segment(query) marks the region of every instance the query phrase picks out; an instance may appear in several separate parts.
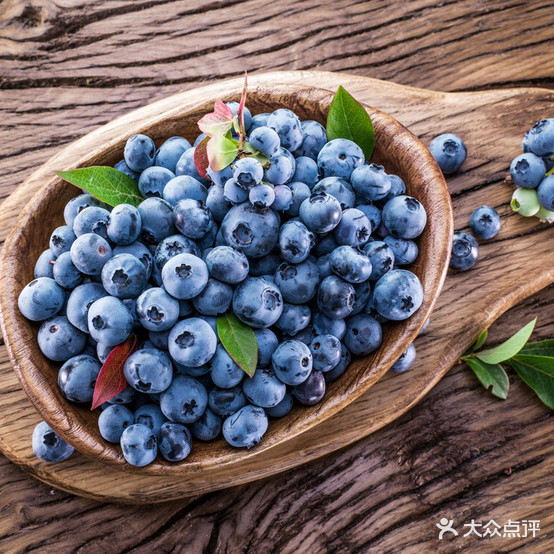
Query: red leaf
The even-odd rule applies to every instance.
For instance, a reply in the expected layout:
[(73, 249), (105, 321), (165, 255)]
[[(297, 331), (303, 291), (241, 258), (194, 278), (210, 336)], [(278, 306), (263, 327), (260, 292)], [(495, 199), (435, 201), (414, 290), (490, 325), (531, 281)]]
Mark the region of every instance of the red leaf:
[(232, 111), (225, 103), (220, 100), (216, 100), (214, 107), (214, 113), (221, 115), (227, 118), (228, 119), (232, 119), (233, 115)]
[(194, 158), (194, 162), (196, 169), (200, 176), (204, 178), (208, 178), (207, 174), (207, 170), (209, 163), (208, 155), (207, 150), (207, 145), (211, 137), (206, 137), (195, 147)]
[(128, 384), (124, 374), (124, 365), (129, 356), (138, 349), (137, 339), (135, 335), (130, 335), (124, 343), (114, 347), (103, 364), (96, 381), (91, 409), (92, 410), (109, 400), (124, 390)]

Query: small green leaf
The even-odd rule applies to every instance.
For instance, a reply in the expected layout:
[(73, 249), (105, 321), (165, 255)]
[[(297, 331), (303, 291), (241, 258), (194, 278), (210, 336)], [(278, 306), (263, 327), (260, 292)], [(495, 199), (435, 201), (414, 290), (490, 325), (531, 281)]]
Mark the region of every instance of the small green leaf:
[(256, 337), (252, 329), (243, 323), (233, 314), (228, 313), (217, 317), (216, 324), (218, 336), (223, 346), (229, 355), (237, 364), (249, 377), (253, 376), (256, 370), (258, 355), (258, 347)]
[(259, 161), (262, 166), (266, 167), (269, 163), (269, 158), (254, 148), (249, 142), (245, 142), (242, 148), (245, 153), (250, 157)]
[(530, 355), (552, 357), (554, 358), (554, 339), (545, 340), (536, 342), (528, 343), (522, 348), (518, 355)]
[(488, 331), (486, 328), (479, 336), (477, 340), (474, 345), (473, 345), (469, 351), (470, 352), (474, 352), (483, 346), (488, 336)]
[(502, 399), (507, 399), (509, 388), (509, 379), (504, 369), (498, 364), (488, 364), (475, 358), (471, 358), (464, 360), (473, 371), (483, 386), (495, 396)]
[(488, 364), (495, 364), (503, 362), (516, 355), (524, 346), (530, 337), (533, 331), (536, 321), (536, 317), (511, 337), (501, 344), (496, 347), (476, 353), (475, 357)]
[(523, 380), (539, 397), (545, 405), (554, 410), (554, 358), (545, 356), (523, 355), (520, 354), (509, 360), (509, 363)]
[(138, 186), (136, 181), (122, 172), (114, 168), (105, 166), (93, 166), (85, 168), (56, 172), (57, 175), (74, 185), (85, 190), (93, 196), (102, 201), (112, 206), (125, 203), (130, 204), (136, 207), (144, 200), (139, 191)]
[(214, 171), (220, 171), (232, 163), (236, 157), (238, 152), (238, 141), (231, 139), (229, 139), (222, 135), (211, 137), (207, 145), (207, 151), (210, 168)]
[(331, 104), (328, 114), (326, 127), (328, 140), (332, 140), (338, 138), (343, 138), (348, 139), (354, 142), (361, 148), (364, 153), (366, 160), (370, 159), (373, 152), (375, 141), (373, 124), (369, 115), (365, 109), (341, 86), (339, 86)]

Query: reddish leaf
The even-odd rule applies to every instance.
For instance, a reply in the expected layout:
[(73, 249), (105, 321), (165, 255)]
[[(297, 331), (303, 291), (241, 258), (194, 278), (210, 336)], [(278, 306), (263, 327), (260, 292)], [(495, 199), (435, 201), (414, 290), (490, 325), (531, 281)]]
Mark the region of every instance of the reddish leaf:
[(207, 170), (209, 163), (207, 148), (207, 145), (211, 137), (206, 137), (195, 147), (194, 158), (194, 163), (197, 170), (201, 177), (208, 178), (207, 174)]
[(233, 116), (229, 117), (215, 112), (204, 115), (198, 122), (198, 126), (202, 132), (210, 136), (224, 135), (231, 129), (233, 122)]
[(232, 119), (233, 115), (232, 111), (225, 103), (220, 100), (216, 100), (214, 107), (214, 113), (221, 115), (227, 118), (228, 119)]
[(137, 350), (138, 346), (136, 335), (130, 335), (124, 343), (114, 347), (103, 364), (96, 381), (91, 409), (92, 410), (109, 400), (124, 390), (128, 386), (124, 373), (124, 365), (129, 356)]

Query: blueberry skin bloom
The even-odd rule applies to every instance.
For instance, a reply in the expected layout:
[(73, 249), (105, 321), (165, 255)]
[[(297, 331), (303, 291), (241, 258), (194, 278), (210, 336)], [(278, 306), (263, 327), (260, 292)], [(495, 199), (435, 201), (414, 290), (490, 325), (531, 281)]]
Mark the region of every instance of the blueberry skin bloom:
[(415, 360), (416, 356), (416, 350), (414, 345), (410, 344), (408, 347), (390, 369), (390, 371), (395, 372), (401, 372), (405, 371), (410, 368)]
[(217, 387), (212, 389), (209, 394), (209, 406), (217, 415), (224, 416), (229, 416), (236, 412), (247, 404), (246, 398), (243, 392), (242, 386), (234, 386), (236, 387), (223, 389)]
[(88, 355), (79, 355), (69, 359), (63, 364), (58, 373), (58, 385), (62, 393), (68, 400), (78, 403), (87, 403), (92, 401), (96, 380), (100, 371), (101, 366), (97, 359)]
[(100, 433), (105, 440), (114, 443), (119, 443), (123, 432), (125, 429), (134, 423), (134, 416), (133, 412), (123, 405), (112, 404), (102, 411), (98, 419), (98, 424)]
[(167, 237), (160, 242), (157, 246), (154, 253), (154, 262), (160, 272), (168, 260), (182, 253), (192, 254), (200, 259), (201, 255), (201, 251), (196, 242), (193, 240), (179, 234)]
[(178, 175), (167, 183), (163, 190), (163, 199), (167, 201), (169, 204), (174, 205), (180, 200), (188, 198), (198, 200), (205, 201), (207, 200), (208, 192), (207, 188), (200, 181), (193, 177), (188, 175)]
[(110, 212), (102, 207), (91, 206), (80, 212), (75, 219), (73, 226), (74, 233), (77, 237), (87, 233), (95, 233), (106, 239), (108, 238), (107, 229), (110, 217)]
[(225, 439), (231, 446), (238, 447), (245, 447), (250, 448), (258, 444), (268, 428), (268, 421), (267, 416), (263, 408), (251, 405), (247, 405), (226, 419), (223, 424), (223, 435)]
[(546, 210), (550, 211), (554, 211), (554, 175), (550, 175), (542, 180), (537, 190), (538, 198), (540, 205)]
[(70, 250), (72, 262), (79, 271), (87, 275), (100, 275), (102, 269), (105, 264), (112, 256), (112, 250), (108, 242), (100, 236), (94, 233), (88, 233), (78, 237), (73, 243)]
[(141, 237), (148, 243), (157, 244), (163, 239), (175, 233), (173, 217), (173, 208), (171, 204), (161, 198), (151, 197), (141, 202), (137, 208), (141, 216), (142, 224), (142, 228)]
[(165, 168), (174, 173), (176, 168), (177, 163), (184, 152), (192, 147), (189, 141), (183, 137), (175, 136), (166, 140), (159, 148), (155, 160), (155, 165)]
[(358, 167), (352, 172), (351, 179), (352, 186), (355, 191), (360, 202), (371, 202), (381, 200), (387, 197), (391, 189), (391, 179), (382, 166), (373, 163), (368, 165), (362, 165)]
[(306, 120), (301, 122), (302, 133), (303, 133), (301, 145), (294, 151), (295, 156), (299, 157), (306, 156), (316, 160), (319, 153), (327, 141), (326, 129), (318, 122), (311, 120)]
[(18, 297), (18, 306), (21, 313), (28, 319), (34, 321), (42, 321), (57, 314), (61, 310), (65, 300), (65, 294), (62, 288), (57, 284), (55, 280), (48, 277), (40, 277), (35, 279), (25, 286)]
[(282, 401), (286, 393), (286, 386), (283, 382), (279, 380), (271, 369), (260, 369), (256, 370), (253, 377), (243, 382), (243, 391), (248, 401), (257, 406), (264, 408), (274, 407)]
[(404, 320), (411, 316), (421, 305), (423, 301), (423, 290), (420, 282), (417, 276), (409, 271), (400, 269), (396, 269), (387, 273), (376, 282), (373, 297), (375, 308), (379, 314), (388, 319), (393, 320)]
[(304, 304), (308, 302), (315, 296), (319, 280), (318, 266), (308, 258), (300, 264), (281, 263), (275, 272), (275, 283), (279, 288), (285, 301), (292, 304)]
[(66, 225), (72, 228), (75, 219), (78, 214), (79, 213), (86, 208), (92, 206), (105, 206), (104, 204), (88, 193), (84, 193), (71, 199), (66, 205), (64, 209), (64, 218)]
[(494, 208), (487, 206), (481, 206), (472, 213), (470, 220), (470, 227), (477, 238), (484, 239), (491, 239), (496, 236), (500, 229), (501, 225), (500, 217)]
[(368, 257), (360, 251), (350, 246), (339, 246), (330, 254), (329, 259), (331, 270), (340, 277), (346, 281), (356, 284), (368, 280), (372, 272), (372, 266)]
[(394, 256), (394, 261), (397, 266), (412, 264), (417, 259), (419, 252), (418, 246), (414, 241), (407, 239), (395, 238), (389, 235), (384, 238), (383, 241), (391, 250)]
[(306, 380), (292, 390), (292, 394), (300, 404), (308, 406), (313, 405), (321, 401), (325, 393), (326, 385), (324, 374), (320, 371), (314, 369)]
[(479, 255), (479, 251), (478, 244), (474, 237), (464, 232), (454, 233), (452, 245), (452, 252), (450, 262), (450, 267), (462, 271), (469, 269), (475, 265)]
[(322, 178), (313, 188), (311, 192), (316, 193), (324, 192), (333, 196), (339, 201), (342, 210), (346, 210), (348, 208), (353, 208), (356, 203), (356, 193), (349, 182), (341, 178), (334, 176)]
[(235, 315), (242, 321), (248, 325), (255, 328), (260, 328), (269, 327), (277, 321), (283, 312), (283, 302), (280, 290), (271, 282), (261, 277), (250, 277), (238, 285), (234, 292), (232, 304)]
[(74, 448), (62, 439), (50, 428), (46, 422), (42, 421), (34, 429), (32, 436), (32, 447), (36, 456), (43, 461), (53, 463), (57, 463), (66, 460), (74, 452)]
[(157, 454), (157, 440), (155, 435), (148, 426), (141, 424), (133, 424), (126, 428), (121, 435), (120, 444), (125, 460), (131, 465), (139, 467), (143, 467), (153, 462)]
[(334, 235), (336, 240), (339, 245), (347, 245), (355, 247), (361, 247), (366, 244), (370, 237), (372, 229), (371, 223), (364, 213), (360, 210), (355, 208), (350, 208), (343, 211), (342, 217), (340, 222), (334, 230)]
[(106, 262), (101, 273), (102, 283), (107, 292), (113, 296), (124, 299), (135, 298), (144, 290), (147, 284), (147, 270), (141, 261), (133, 255), (124, 253), (116, 255)]
[(40, 349), (45, 356), (51, 360), (56, 361), (64, 361), (82, 352), (86, 345), (87, 338), (85, 333), (74, 327), (69, 321), (66, 316), (57, 316), (44, 322), (40, 327), (37, 338)]
[(120, 204), (115, 206), (110, 214), (107, 230), (107, 235), (112, 241), (118, 245), (129, 245), (137, 239), (140, 233), (142, 225), (140, 214), (134, 206), (127, 204)]
[(318, 181), (318, 168), (315, 160), (307, 156), (303, 156), (296, 158), (296, 166), (292, 181), (304, 183), (310, 187), (313, 187)]
[(53, 255), (57, 257), (63, 253), (70, 250), (71, 246), (75, 240), (76, 236), (72, 228), (67, 225), (61, 226), (54, 230), (50, 238), (49, 245)]
[(294, 405), (294, 400), (291, 394), (287, 393), (281, 402), (275, 406), (270, 408), (265, 409), (267, 415), (274, 418), (279, 418), (288, 415), (292, 409)]
[(213, 221), (212, 213), (202, 200), (198, 200), (187, 198), (177, 202), (173, 209), (174, 222), (177, 229), (185, 236), (192, 239), (199, 239), (206, 235)]
[(325, 233), (334, 229), (340, 222), (342, 215), (342, 210), (339, 201), (333, 196), (323, 192), (310, 194), (310, 197), (303, 201), (301, 205), (299, 211), (300, 218), (309, 230), (315, 233)]
[(34, 278), (44, 277), (53, 278), (53, 263), (49, 263), (55, 261), (56, 257), (50, 248), (46, 249), (48, 250), (43, 251), (37, 260), (34, 269)]
[(317, 162), (320, 173), (323, 177), (335, 176), (343, 179), (350, 180), (352, 173), (357, 167), (362, 166), (365, 162), (365, 157), (360, 147), (353, 142), (347, 139), (338, 138), (332, 140), (325, 144), (319, 153), (317, 158)]
[(173, 257), (163, 266), (162, 273), (162, 279), (164, 287), (171, 296), (180, 300), (194, 298), (202, 291), (208, 282), (209, 276), (207, 266), (203, 260), (191, 254), (184, 253)]
[(160, 400), (160, 406), (163, 413), (171, 421), (185, 424), (192, 423), (200, 418), (206, 409), (208, 402), (208, 395), (204, 386), (197, 380), (189, 376), (177, 375), (168, 389), (162, 393)]
[(409, 196), (402, 195), (393, 198), (387, 202), (382, 211), (382, 220), (385, 226), (391, 235), (396, 238), (411, 239), (418, 237), (423, 231), (427, 222), (427, 217), (425, 209), (418, 200)]
[(245, 189), (249, 189), (260, 183), (263, 177), (264, 173), (262, 165), (258, 160), (251, 158), (243, 158), (236, 161), (233, 168), (233, 177), (238, 185)]
[(150, 278), (152, 273), (153, 265), (153, 258), (152, 254), (146, 246), (142, 242), (136, 241), (128, 245), (119, 245), (115, 247), (113, 251), (113, 255), (125, 253), (131, 254), (137, 258), (141, 261), (145, 267), (147, 271), (147, 277)]
[(537, 188), (544, 177), (546, 172), (546, 168), (544, 160), (540, 157), (532, 153), (523, 153), (512, 160), (510, 167), (510, 172), (513, 182), (516, 187), (531, 188)]
[(309, 347), (312, 354), (313, 362), (313, 367), (317, 370), (325, 372), (331, 370), (339, 363), (342, 350), (340, 340), (336, 337), (327, 333), (326, 335), (318, 335), (311, 343)]
[(312, 354), (307, 345), (300, 341), (296, 340), (288, 340), (281, 343), (275, 350), (272, 356), (272, 364), (273, 370), (280, 381), (288, 385), (298, 385), (305, 381), (309, 376), (313, 366), (313, 359)]
[(207, 284), (203, 289), (193, 300), (193, 304), (197, 311), (203, 315), (214, 316), (225, 313), (228, 309), (232, 301), (233, 295), (233, 289), (230, 285), (209, 277)]
[(212, 358), (215, 353), (217, 344), (217, 338), (215, 333), (209, 323), (199, 318), (190, 318), (178, 322), (173, 328), (169, 334), (168, 342), (169, 352), (171, 356), (176, 362), (189, 367), (197, 368), (207, 363)]
[(133, 327), (134, 319), (127, 308), (122, 301), (114, 297), (106, 296), (95, 301), (90, 307), (88, 313), (88, 324), (89, 332), (93, 339), (108, 346), (114, 346), (123, 342), (130, 334)]
[(210, 275), (220, 281), (230, 284), (237, 284), (241, 282), (248, 276), (249, 264), (247, 257), (241, 252), (229, 246), (217, 246), (210, 251), (206, 257), (205, 261)]
[(254, 332), (258, 346), (258, 367), (266, 368), (270, 365), (272, 360), (272, 356), (278, 345), (279, 341), (274, 332), (269, 329), (255, 329)]
[(303, 201), (308, 198), (312, 194), (308, 185), (302, 182), (296, 182), (296, 181), (289, 184), (289, 188), (292, 194), (292, 198), (290, 206), (286, 210), (287, 215), (294, 217), (298, 217), (300, 207)]
[(299, 304), (285, 304), (284, 305), (282, 314), (275, 324), (275, 325), (283, 334), (292, 336), (295, 335), (304, 329), (309, 325), (311, 318), (311, 311), (308, 306)]
[(452, 174), (458, 170), (466, 158), (467, 152), (464, 142), (455, 134), (447, 133), (435, 137), (431, 143), (429, 149), (444, 174)]
[(355, 288), (349, 283), (336, 276), (332, 275), (325, 278), (320, 284), (317, 295), (317, 302), (319, 310), (328, 317), (336, 319), (343, 319), (351, 313), (354, 307), (355, 299)]
[(275, 130), (266, 126), (255, 128), (249, 135), (249, 142), (253, 148), (270, 158), (277, 154), (281, 145), (279, 136)]
[(154, 197), (162, 198), (165, 185), (172, 179), (175, 177), (175, 174), (171, 171), (163, 167), (155, 166), (151, 166), (143, 171), (140, 176), (138, 182), (139, 193), (145, 198)]
[(368, 315), (360, 314), (347, 319), (346, 332), (343, 340), (350, 352), (355, 355), (364, 356), (376, 350), (380, 345), (382, 341), (382, 329), (380, 323), (374, 318)]
[(201, 417), (190, 425), (190, 429), (193, 436), (197, 439), (203, 441), (209, 441), (213, 440), (219, 436), (221, 432), (223, 422), (222, 417), (218, 415), (208, 406)]
[(136, 409), (134, 415), (134, 422), (145, 425), (151, 429), (155, 435), (157, 439), (159, 438), (161, 426), (167, 421), (158, 404), (143, 404)]
[(132, 136), (128, 139), (124, 148), (124, 158), (127, 165), (132, 170), (140, 173), (145, 169), (153, 165), (155, 156), (155, 145), (151, 138), (144, 135), (138, 134)]
[(173, 367), (170, 359), (163, 351), (152, 348), (142, 348), (131, 355), (125, 362), (124, 371), (127, 381), (136, 391), (147, 393), (161, 393), (169, 387), (172, 381), (173, 375)]
[(153, 287), (144, 291), (138, 298), (136, 304), (136, 311), (140, 324), (146, 329), (150, 331), (165, 331), (171, 329), (178, 319), (180, 314), (180, 306), (178, 301), (172, 297), (162, 288)]
[(211, 379), (217, 387), (224, 388), (233, 388), (241, 382), (244, 376), (244, 372), (234, 361), (229, 355), (221, 344), (218, 344), (215, 353), (210, 362), (211, 367), (210, 371)]
[(160, 433), (159, 443), (158, 447), (160, 452), (165, 459), (171, 462), (179, 462), (186, 458), (190, 453), (192, 444), (190, 431), (184, 426), (177, 423), (166, 422), (161, 426)]
[(395, 257), (393, 252), (389, 246), (384, 242), (380, 241), (374, 241), (367, 244), (364, 249), (364, 252), (371, 262), (372, 270), (369, 279), (371, 281), (378, 281), (384, 274), (393, 269), (395, 261)]
[(529, 150), (538, 156), (543, 157), (554, 157), (554, 118), (549, 118), (538, 121), (531, 129), (528, 136), (528, 146)]
[(281, 146), (291, 151), (295, 150), (301, 146), (303, 138), (303, 134), (300, 121), (297, 115), (290, 110), (286, 109), (278, 109), (271, 114), (267, 122), (267, 126), (273, 129), (278, 135), (280, 139)]
[(306, 259), (315, 243), (315, 237), (301, 221), (293, 220), (285, 223), (281, 228), (279, 232), (279, 247), (281, 252), (281, 256), (287, 261), (291, 263), (301, 263)]

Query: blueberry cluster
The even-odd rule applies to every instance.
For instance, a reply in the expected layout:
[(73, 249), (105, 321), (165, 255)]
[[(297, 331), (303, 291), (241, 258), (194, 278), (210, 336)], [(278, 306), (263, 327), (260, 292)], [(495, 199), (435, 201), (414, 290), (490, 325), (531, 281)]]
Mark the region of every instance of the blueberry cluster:
[(513, 159), (510, 166), (510, 173), (513, 184), (517, 187), (513, 194), (511, 205), (513, 210), (526, 217), (535, 216), (544, 221), (554, 222), (554, 175), (545, 175), (554, 168), (554, 118), (539, 120), (524, 136), (522, 144), (523, 153)]
[[(384, 322), (408, 319), (422, 304), (423, 292), (418, 276), (406, 269), (418, 256), (417, 238), (426, 226), (427, 214), (418, 200), (408, 195), (402, 178), (387, 173), (382, 166), (367, 162), (360, 147), (346, 139), (327, 140), (325, 128), (315, 121), (301, 121), (290, 109), (252, 116), (245, 110), (245, 126), (251, 147), (270, 159), (264, 166), (256, 157), (239, 154), (232, 164), (203, 178), (194, 166), (194, 147), (183, 137), (171, 137), (156, 150), (153, 140), (143, 135), (132, 136), (125, 145), (124, 159), (115, 166), (137, 181), (144, 200), (137, 208), (122, 203), (112, 209), (85, 192), (69, 201), (64, 210), (65, 224), (51, 233), (50, 246), (37, 260), (34, 280), (21, 291), (18, 305), (25, 318), (41, 322), (37, 344), (48, 359), (62, 363), (58, 376), (59, 389), (68, 400), (90, 404), (99, 370), (112, 349), (134, 333), (141, 345), (125, 362), (126, 389), (104, 405), (97, 424), (105, 440), (120, 444), (127, 463), (141, 467), (153, 461), (159, 451), (168, 461), (182, 461), (191, 451), (191, 437), (207, 442), (222, 434), (228, 444), (249, 448), (258, 443), (268, 428), (268, 417), (284, 417), (296, 403), (312, 406), (323, 398), (327, 383), (336, 379), (346, 370), (352, 355), (365, 356), (381, 346)], [(218, 340), (215, 317), (230, 311), (254, 330), (258, 346), (257, 371), (248, 379)], [(403, 372), (414, 360), (415, 350), (412, 345), (392, 369)]]

